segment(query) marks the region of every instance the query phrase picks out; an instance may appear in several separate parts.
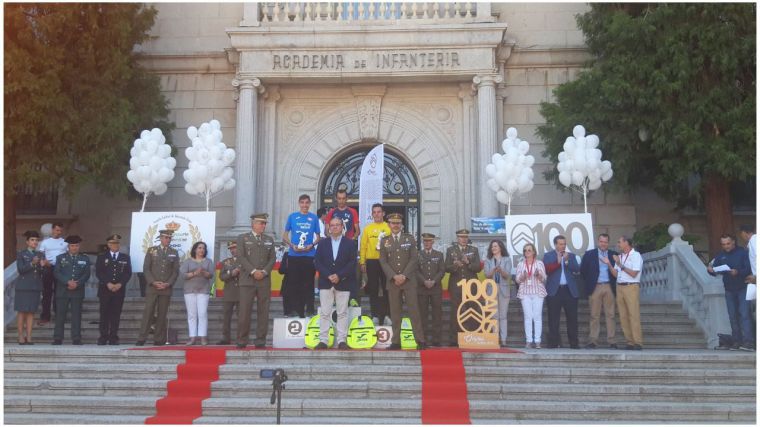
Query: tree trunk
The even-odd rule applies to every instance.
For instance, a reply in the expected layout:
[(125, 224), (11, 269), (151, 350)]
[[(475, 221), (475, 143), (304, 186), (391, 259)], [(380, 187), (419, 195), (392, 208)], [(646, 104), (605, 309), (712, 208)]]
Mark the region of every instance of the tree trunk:
[(720, 235), (727, 234), (735, 235), (733, 216), (733, 210), (730, 192), (729, 183), (724, 177), (711, 173), (706, 176), (704, 184), (704, 201), (708, 233), (710, 257), (714, 256), (721, 250), (720, 243)]
[(16, 260), (16, 201), (13, 194), (4, 193), (4, 200), (4, 267), (6, 267)]

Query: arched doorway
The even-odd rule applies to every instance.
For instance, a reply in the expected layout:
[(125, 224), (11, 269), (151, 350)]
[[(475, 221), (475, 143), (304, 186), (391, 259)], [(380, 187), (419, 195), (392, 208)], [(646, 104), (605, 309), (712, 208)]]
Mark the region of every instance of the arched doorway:
[[(404, 230), (414, 236), (419, 243), (420, 223), (420, 194), (419, 181), (414, 170), (401, 154), (386, 145), (384, 151), (384, 176), (383, 203), (386, 214), (396, 212), (404, 215)], [(334, 195), (340, 189), (346, 189), (348, 196), (348, 204), (357, 209), (359, 204), (359, 184), (361, 168), (365, 158), (374, 145), (367, 145), (363, 144), (353, 146), (341, 153), (337, 154), (327, 167), (320, 185), (319, 206), (331, 207), (335, 205)]]

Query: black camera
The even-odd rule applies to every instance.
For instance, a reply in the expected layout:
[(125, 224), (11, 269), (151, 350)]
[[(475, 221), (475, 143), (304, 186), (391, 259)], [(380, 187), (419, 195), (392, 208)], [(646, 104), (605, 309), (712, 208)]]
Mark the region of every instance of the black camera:
[(283, 369), (279, 368), (275, 369), (260, 369), (260, 379), (273, 379), (281, 383), (287, 381), (287, 377)]

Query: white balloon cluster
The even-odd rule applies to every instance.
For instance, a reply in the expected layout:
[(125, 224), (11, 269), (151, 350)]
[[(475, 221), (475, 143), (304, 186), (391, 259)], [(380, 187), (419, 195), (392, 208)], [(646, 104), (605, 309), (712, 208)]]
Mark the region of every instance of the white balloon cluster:
[(566, 187), (577, 186), (584, 195), (584, 208), (587, 212), (586, 196), (587, 192), (599, 189), (603, 182), (609, 181), (613, 175), (611, 162), (607, 160), (602, 161), (602, 153), (598, 146), (600, 141), (598, 136), (593, 134), (586, 136), (586, 129), (581, 125), (576, 125), (573, 129), (573, 136), (567, 138), (563, 146), (563, 151), (559, 153), (557, 167), (560, 183)]
[(174, 170), (177, 161), (171, 156), (171, 146), (166, 144), (166, 139), (160, 129), (154, 127), (151, 131), (143, 130), (131, 149), (130, 169), (127, 173), (127, 178), (134, 186), (135, 190), (144, 195), (141, 211), (143, 211), (148, 197), (151, 192), (157, 195), (163, 195), (167, 190), (167, 183), (175, 177)]
[(503, 140), (502, 145), (503, 154), (495, 153), (492, 157), (492, 162), (486, 166), (486, 173), (489, 178), (487, 182), (488, 187), (496, 193), (496, 197), (499, 202), (508, 206), (508, 215), (511, 214), (511, 200), (514, 195), (530, 192), (534, 185), (533, 179), (534, 175), (532, 168), (536, 158), (528, 154), (529, 148), (529, 143), (517, 137), (518, 132), (514, 127), (510, 127), (506, 132), (507, 139)]
[(208, 123), (204, 123), (198, 128), (192, 126), (187, 129), (187, 135), (193, 144), (185, 149), (185, 155), (189, 161), (188, 169), (182, 174), (186, 182), (185, 191), (191, 195), (198, 195), (206, 199), (206, 209), (209, 210), (209, 202), (212, 197), (223, 191), (234, 188), (235, 182), (231, 165), (235, 159), (235, 151), (225, 145), (222, 141), (223, 136), (219, 120), (212, 120)]

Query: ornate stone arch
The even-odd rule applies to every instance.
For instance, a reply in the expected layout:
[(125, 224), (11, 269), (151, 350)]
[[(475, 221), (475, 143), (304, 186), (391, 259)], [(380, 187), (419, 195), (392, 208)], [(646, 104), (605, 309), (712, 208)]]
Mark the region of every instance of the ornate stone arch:
[[(432, 232), (440, 236), (452, 236), (458, 220), (451, 195), (455, 190), (462, 173), (461, 162), (456, 162), (456, 153), (449, 142), (450, 138), (428, 120), (412, 110), (384, 103), (379, 124), (378, 143), (384, 143), (403, 154), (418, 177), (421, 194), (421, 230)], [(319, 126), (294, 136), (277, 154), (280, 177), (276, 189), (280, 202), (275, 208), (275, 217), (280, 218), (297, 209), (297, 195), (303, 193), (311, 195), (313, 200), (317, 198), (322, 175), (335, 155), (361, 141), (356, 109), (346, 106), (331, 111), (318, 121)]]

